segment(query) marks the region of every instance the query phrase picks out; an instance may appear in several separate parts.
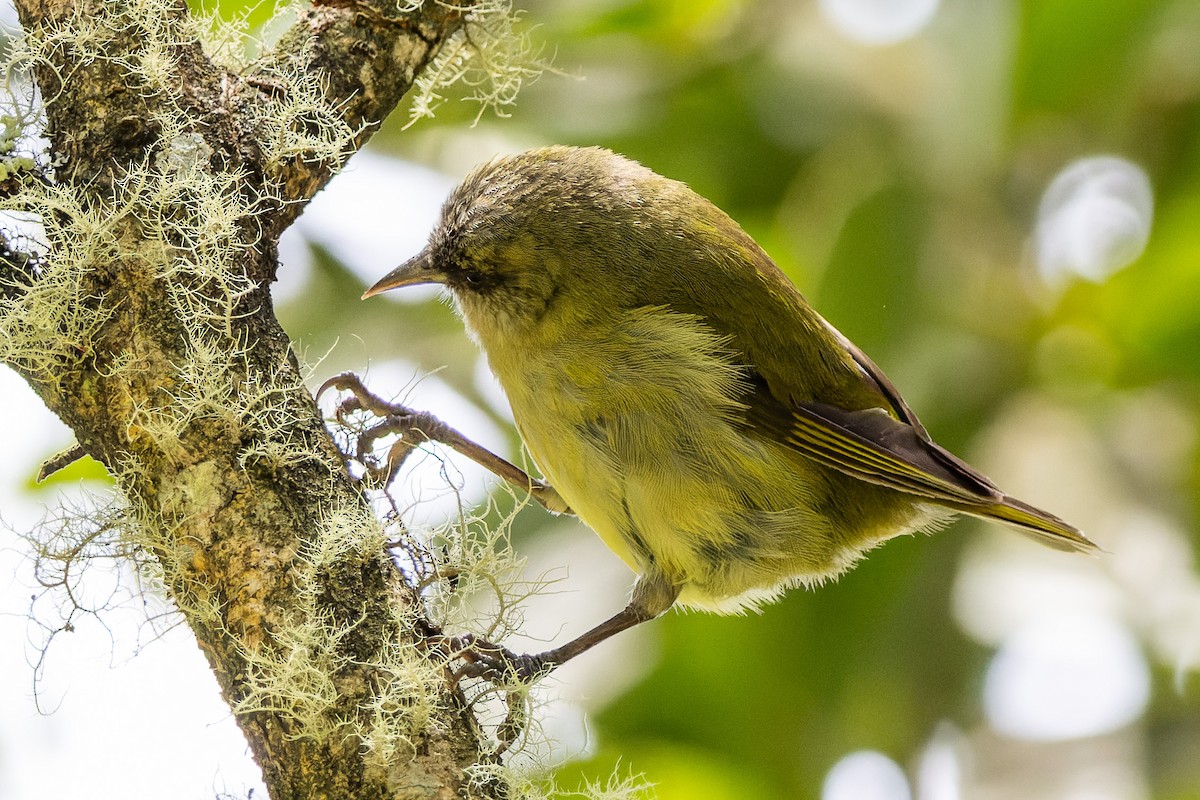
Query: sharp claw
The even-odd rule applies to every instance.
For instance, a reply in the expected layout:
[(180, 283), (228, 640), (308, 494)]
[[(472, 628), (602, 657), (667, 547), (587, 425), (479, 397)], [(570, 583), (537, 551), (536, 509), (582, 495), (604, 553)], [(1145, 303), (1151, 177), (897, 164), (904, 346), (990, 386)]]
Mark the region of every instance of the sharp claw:
[(341, 390), (356, 387), (362, 387), (360, 379), (353, 372), (343, 372), (327, 379), (317, 390), (314, 397), (318, 399), (327, 391), (331, 389)]

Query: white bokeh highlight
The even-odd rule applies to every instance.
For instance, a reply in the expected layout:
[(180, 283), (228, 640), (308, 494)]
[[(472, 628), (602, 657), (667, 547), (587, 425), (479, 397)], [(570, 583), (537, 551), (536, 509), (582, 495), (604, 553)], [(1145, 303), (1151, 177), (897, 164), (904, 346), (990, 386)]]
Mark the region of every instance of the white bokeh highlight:
[(911, 793), (905, 773), (898, 764), (883, 754), (876, 751), (863, 750), (851, 753), (840, 760), (830, 769), (823, 784), (821, 800), (911, 800)]
[(1134, 636), (1120, 623), (1104, 615), (1074, 614), (1053, 614), (1031, 622), (1013, 632), (1001, 646), (989, 666), (984, 685), (984, 711), (992, 727), (1007, 736), (1034, 741), (1057, 741), (1103, 735), (1130, 724), (1143, 714), (1151, 696), (1149, 668)]
[(938, 10), (940, 0), (820, 0), (819, 8), (830, 25), (847, 38), (864, 45), (883, 46), (894, 44), (914, 37), (927, 27)]
[(1035, 235), (1037, 264), (1044, 281), (1053, 286), (1062, 285), (1075, 276), (1099, 282), (1136, 260), (1145, 249), (1152, 227), (1154, 205), (1152, 187), (1144, 170), (1132, 162), (1112, 156), (1098, 156), (1080, 159), (1067, 166), (1054, 178), (1044, 193), (1039, 206)]
[(960, 731), (949, 722), (942, 722), (937, 727), (931, 740), (921, 754), (916, 769), (916, 800), (962, 800), (964, 796), (965, 768), (964, 762), (968, 748)]

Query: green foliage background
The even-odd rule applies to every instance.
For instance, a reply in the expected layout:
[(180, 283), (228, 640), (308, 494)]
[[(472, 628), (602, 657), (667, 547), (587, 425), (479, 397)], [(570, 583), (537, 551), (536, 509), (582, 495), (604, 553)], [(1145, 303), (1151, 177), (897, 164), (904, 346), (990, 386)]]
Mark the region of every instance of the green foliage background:
[[(1200, 798), (1200, 687), (1196, 659), (1178, 655), (1200, 644), (1200, 604), (1172, 606), (1177, 639), (1164, 643), (1153, 566), (1128, 576), (1162, 542), (1141, 534), (1136, 519), (1150, 515), (1168, 528), (1193, 582), (1197, 485), (1196, 415), (1200, 383), (1200, 4), (1178, 0), (1097, 3), (1072, 0), (946, 2), (921, 36), (887, 47), (868, 47), (841, 38), (814, 4), (762, 0), (531, 0), (521, 5), (557, 69), (524, 91), (509, 118), (485, 117), (469, 130), (478, 107), (451, 99), (434, 119), (404, 130), (399, 113), (371, 144), (376, 150), (462, 174), (454, 154), (557, 143), (605, 145), (687, 183), (728, 211), (771, 253), (820, 311), (883, 365), (938, 438), (1011, 488), (1081, 524), (1111, 553), (1081, 568), (1113, 594), (1108, 613), (1140, 638), (1154, 678), (1151, 701), (1137, 721), (1083, 740), (1025, 741), (993, 731), (983, 713), (982, 690), (993, 647), (965, 633), (954, 610), (966, 558), (1007, 535), (964, 521), (934, 538), (891, 542), (835, 585), (792, 594), (760, 617), (670, 616), (652, 624), (660, 646), (654, 665), (636, 685), (592, 715), (590, 761), (564, 766), (563, 776), (604, 774), (616, 761), (656, 782), (662, 798), (815, 798), (832, 764), (856, 749), (880, 750), (916, 776), (930, 741), (951, 738), (964, 768), (967, 797), (1065, 797), (1080, 773), (1106, 763), (1117, 772), (1105, 797)], [(1142, 257), (1104, 281), (1049, 285), (1037, 276), (1032, 239), (1040, 197), (1056, 174), (1077, 158), (1117, 154), (1147, 171), (1155, 196), (1153, 233)], [(318, 350), (335, 337), (361, 337), (372, 359), (404, 354), (474, 397), (474, 351), (449, 311), (435, 303), (400, 313), (392, 303), (358, 305), (361, 283), (325, 256), (305, 295), (280, 309), (289, 331)], [(1017, 421), (1029, 409), (1053, 409), (1051, 431), (1082, 431), (1052, 484), (1020, 476), (1044, 451), (1024, 446)], [(520, 516), (518, 548), (550, 529), (544, 514), (532, 510)], [(1017, 540), (1018, 558), (1040, 566), (1055, 558)], [(363, 366), (334, 355), (330, 370)]]

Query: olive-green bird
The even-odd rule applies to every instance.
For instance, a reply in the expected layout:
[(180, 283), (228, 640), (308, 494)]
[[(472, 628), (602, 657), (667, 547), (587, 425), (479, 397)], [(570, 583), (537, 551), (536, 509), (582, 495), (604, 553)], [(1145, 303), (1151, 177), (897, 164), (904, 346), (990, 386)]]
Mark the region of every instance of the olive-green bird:
[(675, 604), (724, 613), (757, 607), (793, 585), (812, 585), (843, 573), (870, 549), (895, 535), (937, 529), (958, 513), (998, 520), (1061, 550), (1090, 551), (1095, 547), (1080, 531), (1054, 516), (1006, 495), (983, 475), (934, 442), (881, 369), (818, 314), (758, 245), (725, 213), (684, 185), (602, 148), (547, 147), (481, 165), (450, 194), (426, 249), (382, 278), (363, 297), (415, 284), (443, 283), (508, 396), (520, 435), (552, 488), (547, 507), (577, 513), (639, 576), (628, 608), (572, 643), (516, 662), (523, 675), (549, 669), (624, 628), (659, 615)]

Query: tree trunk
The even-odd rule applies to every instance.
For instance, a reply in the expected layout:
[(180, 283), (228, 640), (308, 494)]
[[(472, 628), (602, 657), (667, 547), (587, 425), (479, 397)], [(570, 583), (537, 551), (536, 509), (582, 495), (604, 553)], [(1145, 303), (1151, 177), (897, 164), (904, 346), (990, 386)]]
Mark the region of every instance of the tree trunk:
[(447, 39), (466, 23), (468, 8), (430, 2), (411, 12), (393, 0), (330, 0), (305, 9), (273, 48), (240, 67), (222, 66), (205, 52), (184, 1), (17, 0), (32, 72), (43, 102), (53, 168), (41, 172), (13, 161), (0, 185), (6, 207), (39, 217), (45, 238), (32, 254), (9, 235), (3, 243), (0, 356), (24, 376), (48, 406), (72, 428), (83, 451), (107, 466), (128, 500), (131, 520), (124, 544), (153, 568), (197, 637), (275, 798), (434, 798), (502, 796), (502, 787), (471, 776), (488, 760), (475, 722), (439, 663), (424, 653), (419, 602), (387, 556), (385, 534), (341, 462), (272, 309), (269, 286), (275, 275), (277, 237), (392, 109)]

